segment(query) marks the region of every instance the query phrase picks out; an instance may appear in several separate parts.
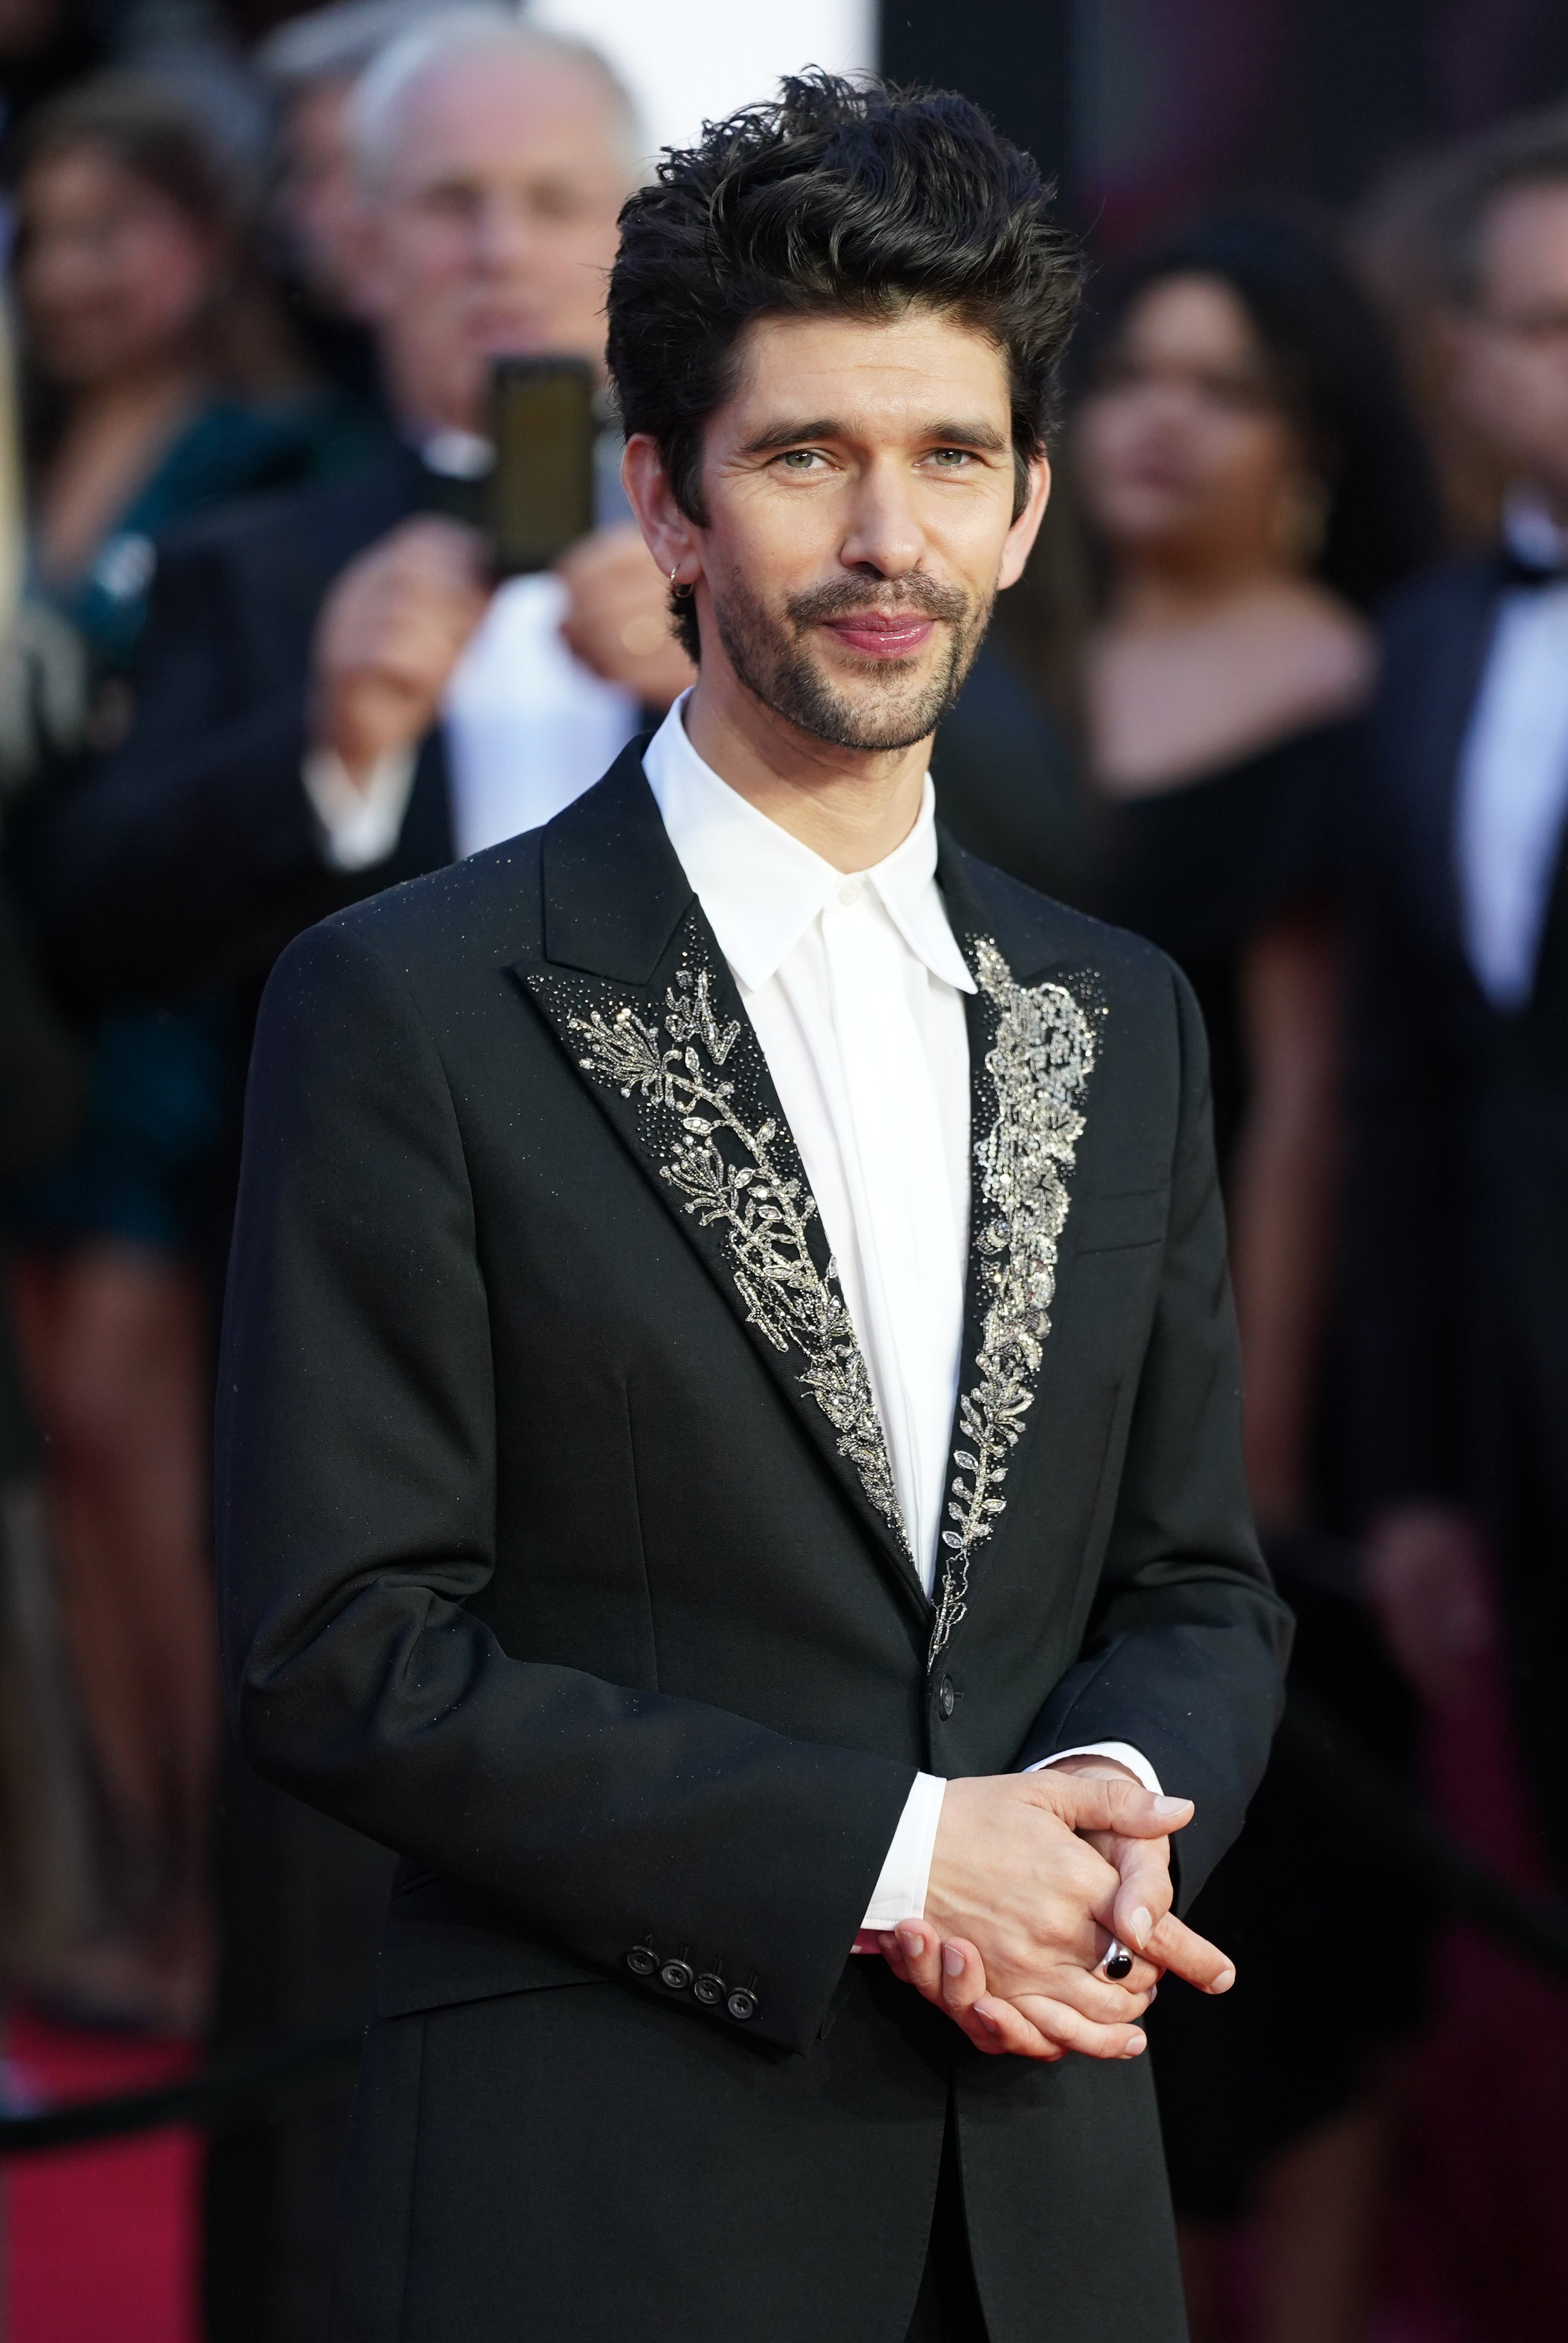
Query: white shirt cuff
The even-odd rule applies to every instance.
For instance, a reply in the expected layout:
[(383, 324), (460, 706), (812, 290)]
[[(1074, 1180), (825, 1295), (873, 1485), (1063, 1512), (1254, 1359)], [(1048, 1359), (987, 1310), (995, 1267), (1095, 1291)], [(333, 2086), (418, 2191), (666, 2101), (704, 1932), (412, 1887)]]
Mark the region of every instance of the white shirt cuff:
[(925, 1899), (946, 1785), (945, 1780), (920, 1772), (916, 1777), (886, 1856), (861, 1927), (868, 1931), (891, 1929), (901, 1920), (923, 1917)]
[(323, 858), (330, 869), (347, 872), (363, 870), (387, 860), (397, 847), (413, 789), (418, 749), (390, 750), (377, 761), (363, 787), (355, 785), (338, 755), (328, 749), (309, 749), (303, 760), (301, 777), (305, 792), (321, 828)]
[(1161, 1781), (1147, 1758), (1132, 1745), (1120, 1742), (1103, 1742), (1091, 1745), (1080, 1745), (1055, 1753), (1050, 1757), (1037, 1761), (1023, 1770), (1030, 1771), (1041, 1770), (1067, 1757), (1081, 1755), (1097, 1755), (1117, 1761), (1131, 1772), (1152, 1795), (1163, 1795)]

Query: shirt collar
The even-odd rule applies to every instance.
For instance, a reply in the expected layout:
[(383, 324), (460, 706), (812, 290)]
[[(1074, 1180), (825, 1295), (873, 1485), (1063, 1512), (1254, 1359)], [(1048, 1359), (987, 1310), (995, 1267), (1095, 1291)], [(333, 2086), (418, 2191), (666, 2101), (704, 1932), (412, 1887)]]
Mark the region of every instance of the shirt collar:
[(1528, 488), (1516, 486), (1507, 490), (1503, 503), (1502, 531), (1506, 548), (1524, 570), (1546, 577), (1562, 576), (1568, 568), (1568, 531), (1554, 517), (1543, 496)]
[(937, 850), (932, 782), (925, 777), (920, 810), (911, 832), (892, 853), (864, 874), (844, 874), (753, 807), (705, 763), (691, 745), (682, 717), (688, 693), (680, 695), (644, 753), (644, 768), (669, 840), (729, 964), (741, 982), (753, 990), (769, 980), (848, 876), (858, 876), (872, 886), (906, 944), (933, 975), (963, 992), (977, 989), (951, 932), (936, 880)]

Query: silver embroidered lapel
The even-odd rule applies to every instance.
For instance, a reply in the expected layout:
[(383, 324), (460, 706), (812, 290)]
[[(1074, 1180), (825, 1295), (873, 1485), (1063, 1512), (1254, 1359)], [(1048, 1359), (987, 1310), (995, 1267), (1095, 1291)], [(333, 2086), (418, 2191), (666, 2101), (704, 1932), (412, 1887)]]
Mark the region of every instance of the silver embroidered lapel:
[(997, 1012), (996, 1036), (984, 1062), (994, 1097), (994, 1117), (973, 1150), (979, 1178), (972, 1205), (974, 1271), (983, 1308), (975, 1384), (959, 1398), (959, 1424), (968, 1444), (956, 1447), (947, 1513), (953, 1525), (942, 1532), (941, 1579), (929, 1655), (932, 1664), (966, 1612), (970, 1561), (1006, 1504), (997, 1491), (1035, 1392), (1054, 1292), (1058, 1243), (1067, 1220), (1076, 1143), (1085, 1125), (1081, 1102), (1097, 1053), (1093, 1024), (1072, 993), (1060, 983), (1020, 987), (994, 942), (981, 937), (972, 944), (972, 964), (978, 984)]
[[(675, 1130), (658, 1174), (685, 1194), (684, 1211), (719, 1232), (749, 1320), (777, 1352), (799, 1352), (798, 1378), (833, 1427), (839, 1454), (851, 1463), (872, 1506), (891, 1529), (906, 1555), (910, 1550), (868, 1371), (832, 1262), (819, 1273), (809, 1245), (806, 1229), (818, 1212), (787, 1133), (770, 1115), (748, 1116), (722, 1069), (742, 1029), (736, 1021), (719, 1026), (710, 1000), (709, 971), (681, 968), (667, 994), (662, 1032), (628, 1006), (567, 1021), (588, 1051), (578, 1061), (584, 1071), (672, 1119)], [(732, 1143), (729, 1155), (719, 1143), (725, 1134)]]

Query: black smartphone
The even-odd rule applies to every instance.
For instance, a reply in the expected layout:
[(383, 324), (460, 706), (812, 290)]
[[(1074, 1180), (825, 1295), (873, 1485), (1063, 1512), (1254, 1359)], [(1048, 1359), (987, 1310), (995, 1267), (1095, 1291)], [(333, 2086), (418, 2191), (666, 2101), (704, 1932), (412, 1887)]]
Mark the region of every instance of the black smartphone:
[(499, 359), (493, 369), (490, 428), (496, 459), (484, 485), (485, 522), (495, 573), (506, 577), (545, 569), (595, 525), (595, 452), (599, 427), (595, 412), (596, 384), (588, 364), (570, 357)]

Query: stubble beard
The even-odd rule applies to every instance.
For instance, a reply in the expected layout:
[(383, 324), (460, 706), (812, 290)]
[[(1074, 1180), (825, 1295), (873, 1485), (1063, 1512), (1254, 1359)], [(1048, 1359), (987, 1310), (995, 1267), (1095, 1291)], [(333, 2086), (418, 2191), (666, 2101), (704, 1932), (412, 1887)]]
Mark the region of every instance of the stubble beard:
[[(781, 617), (763, 605), (738, 572), (732, 572), (723, 593), (713, 592), (713, 609), (719, 638), (739, 681), (764, 705), (816, 739), (846, 749), (896, 752), (925, 739), (955, 704), (989, 625), (994, 596), (973, 601), (955, 588), (941, 587), (917, 573), (890, 588), (848, 578), (789, 598)], [(816, 627), (859, 612), (919, 614), (946, 623), (946, 642), (934, 671), (923, 677), (916, 658), (865, 660), (865, 695), (850, 693), (835, 685), (812, 650), (811, 637)]]

